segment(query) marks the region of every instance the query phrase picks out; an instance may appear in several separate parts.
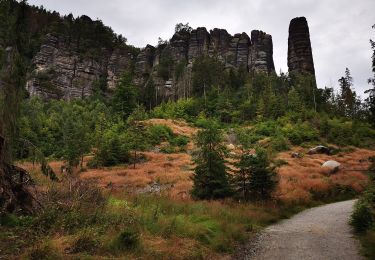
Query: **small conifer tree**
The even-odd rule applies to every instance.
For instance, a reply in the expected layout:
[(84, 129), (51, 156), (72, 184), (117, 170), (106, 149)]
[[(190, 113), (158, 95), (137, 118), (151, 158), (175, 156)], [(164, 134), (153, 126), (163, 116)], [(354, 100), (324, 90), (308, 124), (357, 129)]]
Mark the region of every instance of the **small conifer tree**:
[(205, 125), (205, 129), (197, 133), (196, 143), (198, 147), (198, 151), (194, 160), (196, 164), (195, 172), (192, 178), (194, 183), (192, 191), (192, 197), (199, 199), (215, 199), (224, 198), (230, 196), (232, 193), (231, 187), (229, 181), (229, 177), (225, 163), (225, 157), (227, 153), (226, 147), (222, 143), (222, 133), (217, 124), (212, 121), (208, 121)]

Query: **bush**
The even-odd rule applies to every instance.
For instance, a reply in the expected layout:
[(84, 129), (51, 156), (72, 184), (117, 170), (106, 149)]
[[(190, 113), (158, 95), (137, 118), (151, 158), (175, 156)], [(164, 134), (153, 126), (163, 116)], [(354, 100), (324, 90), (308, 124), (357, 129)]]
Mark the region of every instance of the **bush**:
[(366, 202), (360, 201), (360, 202), (356, 204), (355, 209), (351, 217), (351, 223), (357, 232), (363, 232), (371, 228), (374, 223), (374, 218), (372, 214), (371, 207)]
[(272, 137), (271, 142), (271, 147), (273, 151), (279, 152), (289, 150), (289, 146), (288, 141), (284, 136), (280, 135), (279, 135), (275, 137)]
[(191, 122), (198, 114), (201, 109), (198, 104), (196, 100), (192, 99), (180, 99), (179, 101), (173, 102), (163, 103), (156, 107), (150, 112), (152, 117), (170, 119), (184, 119)]
[(81, 234), (73, 241), (73, 242), (70, 249), (70, 252), (73, 253), (87, 252), (92, 253), (96, 251), (96, 250), (100, 245), (99, 241), (94, 238), (98, 237), (98, 235), (91, 232), (85, 232)]
[(134, 249), (138, 247), (140, 243), (139, 232), (134, 230), (129, 229), (129, 230), (122, 231), (115, 239), (112, 244), (112, 248), (121, 251)]
[(311, 125), (307, 122), (303, 122), (305, 123), (298, 123), (293, 125), (289, 124), (286, 125), (283, 129), (284, 133), (293, 145), (299, 145), (303, 143), (304, 142), (310, 141), (317, 140), (319, 136), (318, 131)]
[(162, 125), (150, 125), (147, 130), (150, 143), (154, 145), (158, 144), (161, 142), (170, 140), (173, 136), (173, 132), (172, 131), (168, 126)]
[(185, 136), (179, 135), (175, 137), (170, 140), (170, 144), (174, 146), (184, 147), (185, 146), (189, 143), (189, 138)]

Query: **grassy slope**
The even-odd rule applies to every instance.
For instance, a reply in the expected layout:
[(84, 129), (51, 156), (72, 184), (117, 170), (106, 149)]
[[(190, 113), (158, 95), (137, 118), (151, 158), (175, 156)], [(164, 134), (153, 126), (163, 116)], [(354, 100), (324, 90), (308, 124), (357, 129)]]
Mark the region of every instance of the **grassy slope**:
[[(290, 158), (290, 151), (278, 154), (277, 158), (288, 163), (279, 169), (280, 184), (275, 194), (276, 201), (260, 204), (251, 204), (232, 201), (196, 202), (189, 199), (189, 191), (191, 187), (190, 177), (192, 172), (191, 156), (187, 153), (164, 154), (156, 152), (145, 152), (148, 161), (137, 165), (136, 169), (126, 166), (88, 170), (76, 174), (82, 179), (96, 184), (70, 187), (79, 180), (66, 176), (62, 183), (53, 186), (28, 163), (22, 165), (34, 173), (41, 190), (50, 190), (45, 199), (46, 208), (42, 214), (34, 218), (20, 218), (12, 216), (5, 219), (0, 227), (0, 256), (22, 255), (28, 258), (39, 258), (43, 256), (59, 258), (90, 256), (162, 259), (171, 257), (175, 259), (208, 258), (216, 258), (230, 254), (234, 249), (236, 244), (243, 242), (257, 230), (264, 226), (286, 217), (304, 208), (324, 202), (352, 196), (361, 191), (366, 184), (366, 177), (360, 172), (340, 172), (334, 176), (329, 176), (319, 167), (323, 161), (332, 158), (341, 162), (348, 168), (367, 168), (367, 162), (359, 163), (359, 159), (366, 159), (375, 152), (363, 149), (343, 152), (333, 156), (318, 155), (306, 156), (301, 159)], [(190, 136), (197, 130), (181, 122), (157, 119), (149, 122), (156, 124), (167, 124), (175, 133)], [(154, 181), (168, 188), (159, 195), (134, 195)], [(62, 162), (53, 162), (52, 165), (57, 173)], [(104, 192), (104, 196), (98, 196), (97, 186)], [(292, 150), (306, 152), (305, 148), (296, 147)], [(194, 148), (191, 142), (187, 147), (188, 151)], [(34, 245), (30, 245), (29, 240), (35, 241)]]

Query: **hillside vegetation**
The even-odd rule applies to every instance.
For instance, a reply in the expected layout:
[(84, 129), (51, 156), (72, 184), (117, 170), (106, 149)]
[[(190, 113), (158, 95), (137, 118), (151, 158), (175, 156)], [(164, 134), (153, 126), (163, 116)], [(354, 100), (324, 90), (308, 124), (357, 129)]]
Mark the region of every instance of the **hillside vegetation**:
[[(160, 102), (153, 94), (152, 80), (142, 89), (134, 83), (134, 63), (124, 73), (111, 93), (106, 90), (105, 79), (96, 81), (97, 90), (90, 97), (70, 100), (52, 100), (29, 97), (24, 88), (31, 69), (31, 60), (46, 33), (61, 33), (70, 35), (82, 55), (96, 60), (102, 52), (119, 46), (137, 54), (138, 49), (126, 45), (124, 37), (116, 35), (100, 21), (89, 21), (87, 17), (60, 16), (43, 9), (8, 0), (0, 2), (0, 55), (1, 61), (0, 88), (0, 180), (5, 179), (33, 198), (35, 209), (30, 213), (18, 205), (7, 207), (10, 198), (3, 195), (9, 188), (0, 182), (0, 258), (53, 259), (98, 258), (189, 259), (225, 259), (262, 227), (310, 206), (359, 196), (372, 182), (366, 172), (375, 153), (375, 80), (370, 78), (371, 87), (365, 100), (361, 100), (354, 90), (354, 83), (348, 68), (338, 82), (339, 88), (336, 93), (333, 88), (318, 88), (313, 75), (290, 73), (250, 73), (244, 68), (225, 68), (218, 58), (203, 55), (192, 62), (192, 92), (190, 97)], [(354, 224), (369, 231), (370, 238), (373, 227), (373, 210), (371, 188), (360, 201)], [(329, 160), (340, 162), (342, 167), (333, 171), (322, 168), (322, 163)], [(326, 153), (308, 154), (309, 150), (318, 145), (325, 145)], [(18, 168), (11, 163), (28, 170), (23, 175), (15, 174)], [(373, 56), (373, 71), (375, 74), (375, 56)], [(166, 59), (161, 66), (170, 64)]]

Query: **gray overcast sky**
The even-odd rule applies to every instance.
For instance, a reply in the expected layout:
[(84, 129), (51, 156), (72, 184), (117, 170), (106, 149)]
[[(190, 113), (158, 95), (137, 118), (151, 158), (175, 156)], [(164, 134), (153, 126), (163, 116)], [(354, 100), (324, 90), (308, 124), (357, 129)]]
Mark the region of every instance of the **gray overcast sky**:
[(288, 28), (291, 19), (298, 16), (305, 16), (309, 23), (317, 79), (319, 87), (338, 85), (337, 81), (344, 73), (345, 67), (349, 67), (352, 73), (356, 90), (361, 96), (368, 87), (367, 80), (371, 75), (371, 52), (369, 42), (370, 38), (375, 39), (375, 30), (370, 28), (375, 22), (375, 0), (369, 0), (231, 0), (134, 0), (109, 0), (105, 1), (95, 0), (29, 0), (29, 4), (41, 5), (50, 10), (55, 10), (62, 14), (73, 13), (74, 16), (85, 14), (94, 19), (99, 18), (116, 32), (126, 37), (129, 43), (138, 47), (144, 47), (147, 43), (155, 45), (159, 37), (166, 39), (172, 38), (175, 24), (179, 22), (189, 22), (193, 28), (203, 26), (209, 30), (216, 27), (227, 29), (230, 34), (245, 32), (249, 34), (254, 29), (260, 29), (272, 35), (274, 47), (274, 59), (277, 72), (282, 71), (287, 72), (287, 50)]

